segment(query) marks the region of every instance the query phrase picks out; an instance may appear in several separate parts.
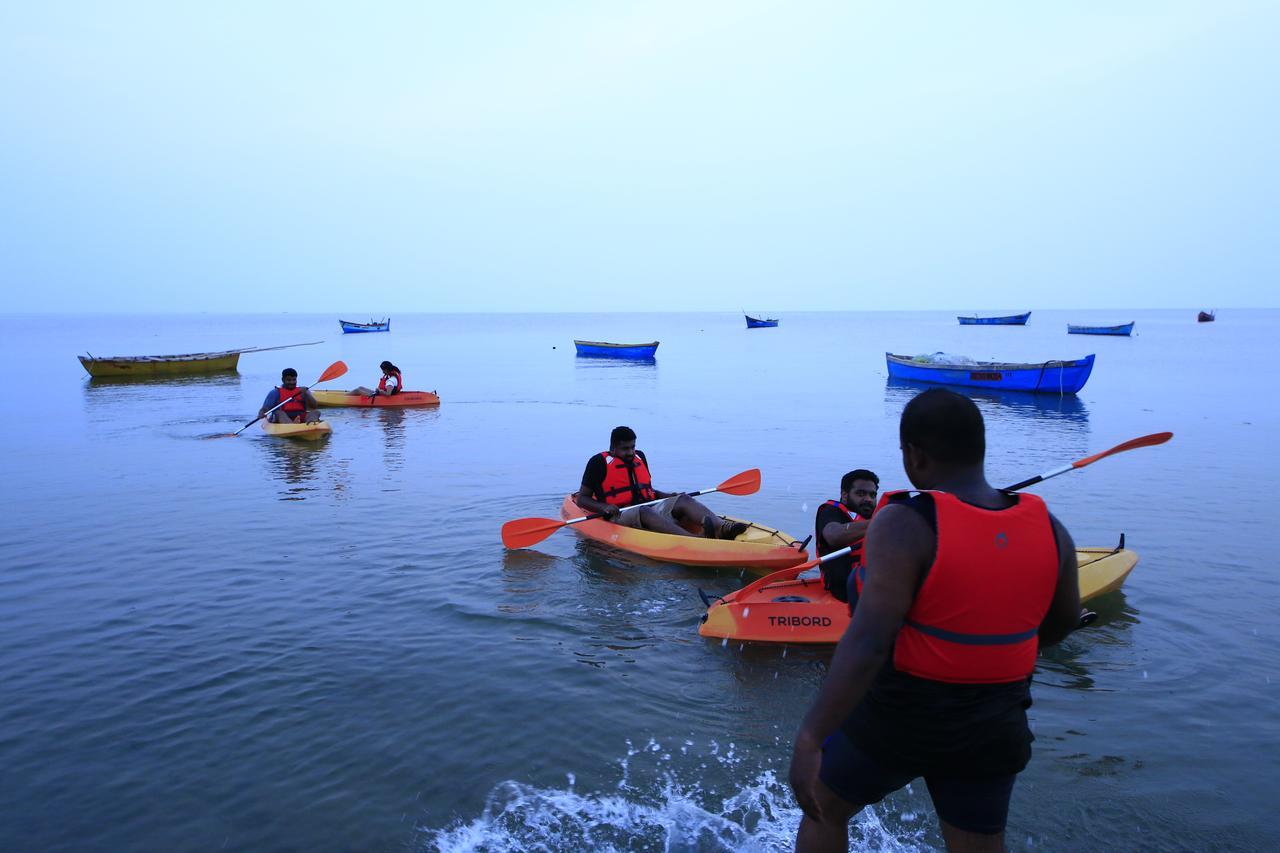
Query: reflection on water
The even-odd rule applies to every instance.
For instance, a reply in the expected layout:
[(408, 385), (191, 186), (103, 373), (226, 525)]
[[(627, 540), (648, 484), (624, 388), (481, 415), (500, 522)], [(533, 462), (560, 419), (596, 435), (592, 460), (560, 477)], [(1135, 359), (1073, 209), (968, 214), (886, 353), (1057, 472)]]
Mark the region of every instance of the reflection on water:
[(1140, 622), (1138, 610), (1127, 603), (1123, 591), (1117, 590), (1089, 602), (1087, 606), (1099, 615), (1095, 623), (1070, 635), (1056, 646), (1042, 650), (1034, 679), (1036, 683), (1077, 690), (1093, 690), (1096, 681), (1084, 661), (1098, 662), (1107, 660), (1107, 647), (1128, 648), (1133, 644), (1128, 632)]
[(1089, 419), (1089, 411), (1085, 404), (1075, 395), (1044, 394), (957, 386), (942, 386), (891, 378), (886, 381), (886, 403), (900, 408), (920, 392), (930, 388), (945, 387), (967, 396), (975, 402), (983, 412), (984, 417), (1039, 417), (1063, 421), (1087, 427)]
[(274, 480), (282, 481), (285, 487), (279, 500), (292, 501), (304, 500), (307, 492), (320, 491), (315, 483), (321, 465), (327, 460), (328, 438), (312, 441), (306, 441), (265, 436), (253, 443), (264, 451), (268, 464), (268, 472)]
[(657, 366), (656, 358), (640, 359), (623, 359), (594, 356), (579, 355), (574, 358), (575, 369), (596, 370), (631, 370), (637, 372), (656, 372)]

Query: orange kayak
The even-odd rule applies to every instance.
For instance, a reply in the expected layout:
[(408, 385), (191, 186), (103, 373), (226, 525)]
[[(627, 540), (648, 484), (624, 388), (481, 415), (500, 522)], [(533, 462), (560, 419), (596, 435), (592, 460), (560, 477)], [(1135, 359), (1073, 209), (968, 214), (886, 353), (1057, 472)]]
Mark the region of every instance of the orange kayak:
[[(709, 605), (698, 631), (702, 636), (738, 641), (807, 644), (836, 644), (852, 620), (846, 604), (836, 599), (823, 585), (820, 577), (798, 577), (794, 569), (780, 571), (718, 599), (703, 598)], [(1119, 588), (1138, 562), (1138, 555), (1125, 549), (1121, 546), (1115, 549), (1077, 548), (1082, 603)]]
[[(733, 540), (718, 540), (668, 534), (627, 527), (599, 519), (572, 524), (571, 528), (582, 537), (655, 560), (695, 566), (745, 568), (761, 574), (800, 564), (808, 559), (807, 551), (801, 550), (799, 541), (778, 530), (751, 522), (747, 531)], [(571, 495), (564, 499), (560, 517), (566, 520), (583, 516), (586, 512), (576, 504)]]
[(439, 405), (440, 400), (436, 392), (406, 391), (391, 396), (381, 395), (371, 398), (367, 396), (349, 394), (343, 391), (325, 391), (313, 390), (312, 394), (321, 407), (386, 407), (397, 408)]

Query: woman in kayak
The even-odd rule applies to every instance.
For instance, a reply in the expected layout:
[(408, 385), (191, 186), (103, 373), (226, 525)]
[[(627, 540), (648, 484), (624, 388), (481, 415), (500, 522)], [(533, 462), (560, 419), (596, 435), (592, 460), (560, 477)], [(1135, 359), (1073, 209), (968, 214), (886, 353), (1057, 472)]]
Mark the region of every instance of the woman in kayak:
[(371, 399), (379, 395), (390, 396), (400, 393), (403, 389), (403, 381), (400, 369), (388, 361), (383, 361), (380, 365), (383, 374), (376, 389), (371, 389), (361, 386), (351, 391), (350, 395), (361, 396), (369, 396)]

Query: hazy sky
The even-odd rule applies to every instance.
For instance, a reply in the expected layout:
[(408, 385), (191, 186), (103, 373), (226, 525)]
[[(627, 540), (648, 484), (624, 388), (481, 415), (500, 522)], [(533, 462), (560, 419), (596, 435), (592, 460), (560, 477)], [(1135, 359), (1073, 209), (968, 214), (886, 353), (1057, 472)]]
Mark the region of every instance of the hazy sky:
[(0, 259), (5, 311), (281, 311), (624, 310), (1280, 306), (1280, 215), (1280, 2), (1128, 2), (633, 2), (179, 3), (166, 2), (6, 3), (0, 11)]

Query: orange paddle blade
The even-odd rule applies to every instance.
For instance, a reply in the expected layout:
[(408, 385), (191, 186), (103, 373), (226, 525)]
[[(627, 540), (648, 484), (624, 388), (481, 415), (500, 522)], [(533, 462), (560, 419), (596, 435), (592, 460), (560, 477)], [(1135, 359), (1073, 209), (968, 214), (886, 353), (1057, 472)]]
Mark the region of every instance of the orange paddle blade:
[(1161, 432), (1133, 439), (1101, 452), (1072, 463), (1072, 468), (1080, 468), (1111, 455), (1137, 448), (1163, 444), (1172, 438), (1173, 432)]
[(528, 547), (541, 541), (566, 524), (564, 521), (545, 518), (530, 517), (509, 521), (502, 526), (501, 537), (505, 548), (516, 549)]
[(761, 473), (759, 469), (748, 469), (724, 481), (717, 487), (717, 491), (727, 494), (740, 496), (754, 494), (759, 490), (761, 482)]
[(344, 361), (339, 360), (330, 365), (321, 375), (319, 379), (313, 384), (319, 384), (325, 382), (343, 375), (348, 372), (348, 368)]

